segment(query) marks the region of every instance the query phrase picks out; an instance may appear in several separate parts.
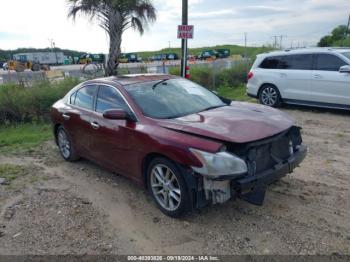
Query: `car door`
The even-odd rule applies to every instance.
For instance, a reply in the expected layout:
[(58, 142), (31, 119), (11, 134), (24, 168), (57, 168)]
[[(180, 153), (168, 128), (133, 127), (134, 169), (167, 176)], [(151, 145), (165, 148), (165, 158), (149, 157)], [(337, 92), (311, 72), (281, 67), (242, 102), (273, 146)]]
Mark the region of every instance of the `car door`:
[(85, 85), (80, 88), (70, 96), (69, 100), (66, 107), (62, 113), (63, 120), (63, 124), (65, 128), (68, 132), (72, 139), (75, 146), (79, 152), (83, 156), (88, 156), (89, 154), (90, 130), (91, 126), (90, 122), (90, 118), (93, 111), (94, 100), (97, 92), (98, 86), (96, 85)]
[(125, 120), (119, 120), (105, 119), (103, 116), (103, 111), (111, 109), (122, 109), (126, 111), (130, 114), (133, 114), (132, 110), (116, 87), (105, 85), (100, 85), (99, 88), (96, 101), (95, 111), (92, 116), (91, 123), (93, 126), (93, 132), (90, 146), (90, 150), (94, 159), (102, 164), (107, 166), (112, 169), (123, 174), (128, 175), (130, 172), (132, 164), (137, 162), (137, 155), (136, 126), (137, 125), (135, 121)]
[(312, 69), (312, 54), (295, 54), (291, 55), (282, 56), (280, 61), (279, 70), (280, 82), (283, 87), (283, 92), (282, 96), (284, 99), (295, 100), (308, 100), (310, 96), (311, 79)]
[(332, 104), (350, 105), (350, 74), (346, 73), (340, 73), (339, 70), (341, 66), (348, 65), (344, 60), (334, 54), (320, 53), (315, 55), (315, 62), (314, 69), (312, 74), (311, 95), (312, 93), (311, 101)]
[(304, 100), (308, 98), (311, 84), (312, 64), (312, 54), (290, 54), (288, 55), (283, 55), (267, 57), (262, 63), (260, 67), (268, 70), (264, 70), (264, 82), (274, 84), (279, 90), (281, 95), (284, 100)]

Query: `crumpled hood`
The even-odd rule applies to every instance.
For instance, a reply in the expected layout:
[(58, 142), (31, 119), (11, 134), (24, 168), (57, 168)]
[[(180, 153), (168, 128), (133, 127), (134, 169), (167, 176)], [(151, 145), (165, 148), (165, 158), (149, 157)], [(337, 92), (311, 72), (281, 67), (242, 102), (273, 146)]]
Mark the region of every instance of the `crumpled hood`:
[(294, 124), (294, 120), (286, 114), (276, 109), (261, 105), (243, 102), (231, 102), (233, 103), (229, 106), (222, 107), (174, 119), (158, 120), (158, 124), (163, 127), (188, 133), (207, 137), (228, 142), (241, 143), (250, 142), (270, 137), (288, 129)]

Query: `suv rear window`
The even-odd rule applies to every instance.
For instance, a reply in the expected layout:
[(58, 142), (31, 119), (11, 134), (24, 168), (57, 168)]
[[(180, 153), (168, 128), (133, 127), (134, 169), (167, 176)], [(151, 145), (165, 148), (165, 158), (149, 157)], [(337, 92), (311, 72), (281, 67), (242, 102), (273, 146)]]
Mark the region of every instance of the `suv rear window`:
[(296, 55), (291, 55), (279, 56), (269, 57), (265, 58), (263, 62), (261, 63), (260, 67), (266, 69), (276, 69), (297, 70), (311, 70), (312, 68), (312, 55), (310, 54), (298, 54)]
[(277, 69), (281, 63), (281, 57), (279, 56), (276, 56), (272, 57), (268, 57), (264, 59), (260, 66), (260, 68), (269, 69)]

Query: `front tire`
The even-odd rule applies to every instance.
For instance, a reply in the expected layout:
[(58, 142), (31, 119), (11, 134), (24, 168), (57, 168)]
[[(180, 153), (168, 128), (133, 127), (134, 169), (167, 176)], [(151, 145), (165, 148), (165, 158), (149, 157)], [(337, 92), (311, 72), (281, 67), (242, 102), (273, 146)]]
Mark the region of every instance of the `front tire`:
[(261, 104), (272, 107), (280, 107), (282, 102), (282, 100), (278, 89), (273, 85), (264, 85), (261, 89), (259, 93), (259, 100)]
[(188, 189), (184, 178), (180, 171), (180, 168), (173, 162), (165, 158), (161, 157), (157, 157), (151, 161), (148, 167), (147, 174), (148, 187), (150, 192), (158, 207), (163, 213), (171, 217), (178, 217), (180, 216), (189, 210), (191, 201), (189, 195)]
[(57, 144), (59, 148), (61, 156), (67, 161), (73, 162), (79, 159), (79, 157), (76, 152), (74, 148), (71, 140), (67, 132), (62, 125), (57, 130), (56, 139), (57, 137)]

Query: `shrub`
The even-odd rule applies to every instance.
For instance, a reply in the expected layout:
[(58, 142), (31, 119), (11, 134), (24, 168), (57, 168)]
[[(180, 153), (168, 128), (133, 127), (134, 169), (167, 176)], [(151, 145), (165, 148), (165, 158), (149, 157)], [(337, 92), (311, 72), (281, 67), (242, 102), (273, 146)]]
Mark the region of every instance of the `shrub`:
[[(190, 72), (190, 79), (195, 82), (210, 89), (217, 89), (223, 86), (230, 87), (236, 87), (246, 83), (247, 77), (246, 66), (244, 63), (240, 63), (229, 69), (216, 69), (212, 67), (208, 67), (195, 65), (192, 66)], [(170, 68), (169, 73), (176, 75), (180, 75), (180, 70), (179, 66), (174, 68)], [(250, 68), (250, 65), (247, 67)]]
[(61, 98), (72, 88), (80, 82), (76, 79), (68, 78), (64, 80), (56, 83), (51, 83), (47, 81), (34, 83), (31, 87), (26, 87), (14, 84), (7, 84), (0, 86), (0, 123), (15, 122), (21, 122), (44, 121), (49, 119), (49, 111), (52, 104), (56, 101)]
[(227, 86), (231, 87), (235, 87), (243, 84), (246, 83), (247, 79), (247, 72), (246, 65), (242, 63), (237, 65), (236, 66), (229, 69), (225, 69), (221, 71), (221, 72), (217, 74), (217, 87)]

